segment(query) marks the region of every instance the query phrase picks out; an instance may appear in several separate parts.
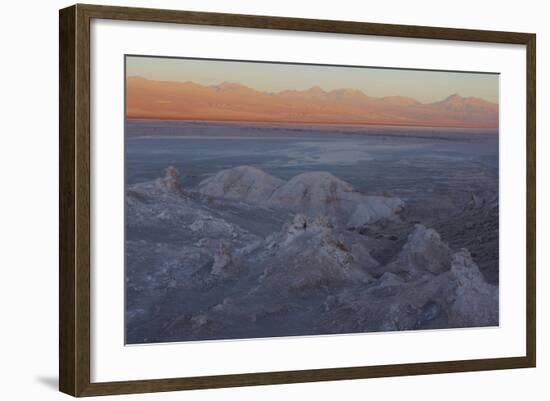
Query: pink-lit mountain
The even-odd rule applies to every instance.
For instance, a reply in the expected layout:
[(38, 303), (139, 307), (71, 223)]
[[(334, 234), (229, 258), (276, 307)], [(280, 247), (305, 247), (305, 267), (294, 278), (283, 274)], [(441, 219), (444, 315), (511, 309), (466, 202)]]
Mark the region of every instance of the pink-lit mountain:
[(337, 124), (370, 124), (422, 126), (498, 128), (498, 105), (476, 97), (462, 97), (457, 94), (452, 95), (441, 101), (430, 103), (422, 103), (412, 98), (398, 96), (372, 97), (357, 89), (341, 89), (326, 91), (317, 86), (304, 90), (286, 90), (275, 93), (262, 92), (237, 83), (226, 82), (212, 86), (205, 86), (190, 82), (155, 81), (139, 77), (128, 77), (126, 91), (126, 112), (128, 118), (141, 118), (218, 121), (238, 121), (284, 123)]

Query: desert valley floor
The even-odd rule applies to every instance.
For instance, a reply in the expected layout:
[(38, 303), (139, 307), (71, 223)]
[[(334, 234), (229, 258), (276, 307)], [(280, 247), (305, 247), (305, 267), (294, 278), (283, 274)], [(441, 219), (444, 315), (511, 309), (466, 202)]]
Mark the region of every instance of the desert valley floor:
[(361, 128), (219, 124), (129, 120), (126, 125), (126, 150), (125, 245), (126, 343), (133, 344), (164, 342), (491, 326), (498, 325), (498, 133), (487, 131), (393, 127)]

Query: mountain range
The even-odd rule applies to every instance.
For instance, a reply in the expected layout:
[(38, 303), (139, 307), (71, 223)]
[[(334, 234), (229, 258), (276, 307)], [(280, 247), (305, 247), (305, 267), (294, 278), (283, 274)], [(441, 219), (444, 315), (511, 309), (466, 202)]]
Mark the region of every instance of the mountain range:
[(137, 119), (160, 119), (218, 121), (238, 121), (280, 123), (337, 124), (359, 124), (487, 128), (498, 128), (499, 108), (497, 104), (475, 97), (463, 97), (455, 93), (440, 101), (429, 103), (422, 103), (413, 98), (400, 96), (372, 97), (357, 89), (341, 89), (326, 91), (318, 86), (305, 90), (285, 90), (274, 93), (259, 91), (241, 84), (229, 82), (208, 86), (190, 82), (158, 81), (132, 75), (126, 79), (126, 118)]

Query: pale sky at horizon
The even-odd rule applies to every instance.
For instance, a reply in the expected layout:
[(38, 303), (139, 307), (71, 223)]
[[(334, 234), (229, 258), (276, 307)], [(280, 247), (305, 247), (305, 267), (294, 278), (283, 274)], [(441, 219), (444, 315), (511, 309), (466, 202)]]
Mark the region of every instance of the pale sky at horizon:
[(277, 92), (288, 89), (305, 90), (317, 85), (328, 91), (336, 89), (350, 88), (362, 90), (366, 95), (375, 97), (394, 96), (412, 97), (424, 103), (439, 101), (455, 93), (465, 97), (473, 96), (497, 103), (499, 94), (499, 74), (392, 69), (380, 68), (289, 64), (191, 59), (164, 58), (137, 56), (126, 56), (126, 76), (140, 76), (148, 79), (168, 81), (190, 81), (203, 85), (215, 85), (224, 82), (236, 82), (264, 92)]

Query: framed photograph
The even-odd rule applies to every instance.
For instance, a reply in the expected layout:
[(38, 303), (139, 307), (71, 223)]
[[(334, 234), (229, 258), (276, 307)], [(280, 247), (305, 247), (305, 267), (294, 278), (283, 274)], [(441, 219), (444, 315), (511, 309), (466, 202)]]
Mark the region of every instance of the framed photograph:
[(534, 367), (536, 359), (535, 276), (535, 34), (85, 5), (75, 5), (60, 12), (60, 390), (74, 396), (85, 396)]

